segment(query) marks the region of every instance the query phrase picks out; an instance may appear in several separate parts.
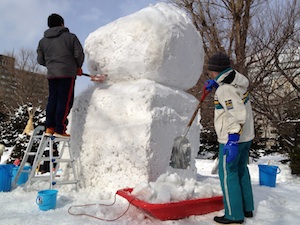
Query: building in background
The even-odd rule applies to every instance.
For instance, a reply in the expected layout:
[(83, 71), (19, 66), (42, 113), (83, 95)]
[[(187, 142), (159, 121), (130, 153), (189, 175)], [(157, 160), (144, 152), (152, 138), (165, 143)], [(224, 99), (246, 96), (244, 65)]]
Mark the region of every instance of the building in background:
[(47, 80), (44, 74), (36, 73), (29, 70), (21, 69), (16, 67), (16, 58), (4, 55), (0, 55), (0, 105), (3, 107), (0, 107), (0, 116), (1, 120), (5, 119), (11, 113), (19, 106), (29, 103), (32, 103), (33, 107), (38, 107), (45, 108), (48, 94), (48, 89)]

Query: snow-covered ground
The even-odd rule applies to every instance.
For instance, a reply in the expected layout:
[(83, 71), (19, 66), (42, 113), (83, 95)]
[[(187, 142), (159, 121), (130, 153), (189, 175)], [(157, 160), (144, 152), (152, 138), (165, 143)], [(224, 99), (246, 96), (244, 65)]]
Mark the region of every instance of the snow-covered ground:
[[(37, 193), (42, 186), (37, 185), (35, 190), (26, 192), (21, 186), (10, 192), (0, 192), (0, 203), (2, 207), (0, 214), (0, 224), (11, 225), (30, 225), (35, 224), (52, 225), (56, 224), (63, 225), (106, 225), (110, 224), (125, 225), (139, 225), (154, 224), (177, 225), (214, 224), (213, 217), (217, 215), (223, 215), (222, 210), (208, 214), (197, 216), (193, 216), (184, 219), (171, 221), (161, 221), (150, 216), (137, 207), (131, 205), (128, 210), (122, 217), (115, 221), (105, 221), (116, 218), (126, 211), (128, 204), (127, 200), (117, 195), (115, 204), (111, 206), (106, 206), (98, 205), (85, 208), (85, 212), (100, 218), (104, 219), (104, 221), (85, 216), (74, 216), (69, 214), (68, 210), (71, 206), (95, 203), (104, 204), (112, 203), (114, 199), (104, 200), (97, 198), (98, 194), (92, 188), (80, 189), (78, 192), (69, 187), (65, 186), (58, 188), (57, 204), (56, 209), (48, 211), (41, 211), (36, 203)], [(253, 187), (255, 205), (254, 218), (250, 219), (246, 219), (244, 224), (253, 225), (283, 225), (281, 224), (295, 225), (299, 224), (300, 216), (300, 207), (299, 203), (300, 189), (300, 178), (291, 175), (289, 167), (280, 163), (282, 156), (275, 155), (260, 158), (258, 162), (253, 162), (249, 164)], [(269, 162), (273, 165), (277, 165), (281, 169), (281, 173), (277, 175), (277, 182), (275, 188), (259, 185), (259, 177), (258, 164), (266, 164)], [(202, 182), (209, 183), (213, 186), (219, 187), (218, 176), (210, 174), (213, 166), (213, 160), (196, 159), (197, 175), (197, 181)]]

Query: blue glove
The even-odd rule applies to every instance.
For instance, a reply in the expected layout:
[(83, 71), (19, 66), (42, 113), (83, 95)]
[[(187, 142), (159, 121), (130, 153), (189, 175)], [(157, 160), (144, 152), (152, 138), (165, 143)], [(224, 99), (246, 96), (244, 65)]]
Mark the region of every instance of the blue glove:
[(212, 91), (213, 88), (217, 89), (219, 85), (218, 84), (214, 79), (209, 79), (211, 80), (207, 80), (204, 85), (206, 90), (210, 91), (208, 92)]
[(225, 146), (224, 144), (223, 152), (224, 156), (226, 153), (226, 163), (229, 163), (235, 160), (238, 154), (238, 146), (239, 134), (235, 133), (233, 134), (229, 134), (228, 139), (228, 141)]

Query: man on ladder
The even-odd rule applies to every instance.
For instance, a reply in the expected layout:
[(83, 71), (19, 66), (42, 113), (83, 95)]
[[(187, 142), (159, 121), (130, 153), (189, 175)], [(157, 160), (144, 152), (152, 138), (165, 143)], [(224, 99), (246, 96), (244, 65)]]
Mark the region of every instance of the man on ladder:
[(81, 69), (84, 59), (83, 49), (76, 35), (69, 32), (68, 28), (64, 27), (64, 20), (59, 14), (53, 14), (48, 17), (48, 23), (49, 29), (44, 32), (44, 36), (40, 41), (37, 50), (38, 57), (37, 58), (39, 64), (47, 67), (47, 76), (49, 88), (49, 93), (48, 102), (46, 110), (46, 136), (53, 136), (61, 138), (68, 138), (71, 136), (65, 132), (68, 122), (67, 117), (73, 104), (74, 94), (74, 87), (77, 74), (78, 75), (82, 75), (82, 69)]

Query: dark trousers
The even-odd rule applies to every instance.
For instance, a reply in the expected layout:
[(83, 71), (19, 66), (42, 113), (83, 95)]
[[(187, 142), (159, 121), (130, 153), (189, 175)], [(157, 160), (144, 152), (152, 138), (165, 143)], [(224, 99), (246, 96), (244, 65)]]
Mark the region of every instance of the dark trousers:
[(74, 97), (74, 93), (75, 77), (68, 78), (48, 79), (49, 93), (48, 102), (46, 110), (46, 128), (52, 127), (56, 130), (54, 131), (61, 134), (65, 133), (68, 122), (67, 117), (73, 104)]

